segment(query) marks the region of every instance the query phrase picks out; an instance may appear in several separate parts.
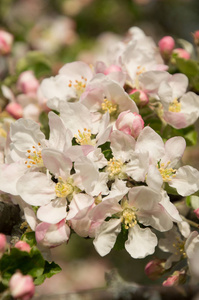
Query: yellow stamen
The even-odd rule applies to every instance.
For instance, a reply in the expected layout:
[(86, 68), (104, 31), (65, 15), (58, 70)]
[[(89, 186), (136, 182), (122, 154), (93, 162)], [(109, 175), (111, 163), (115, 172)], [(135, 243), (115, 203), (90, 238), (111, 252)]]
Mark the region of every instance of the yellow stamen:
[(113, 103), (112, 101), (108, 100), (107, 101), (106, 97), (101, 105), (102, 110), (105, 112), (109, 111), (109, 114), (112, 114), (116, 112), (118, 108), (118, 105)]
[(109, 174), (110, 179), (114, 179), (116, 175), (117, 176), (122, 172), (123, 162), (119, 159), (120, 160), (116, 160), (113, 156), (112, 160), (111, 158), (107, 165), (107, 169), (106, 169)]
[(157, 167), (161, 175), (164, 182), (168, 182), (171, 181), (175, 176), (176, 178), (176, 169), (170, 168), (168, 168), (168, 167), (171, 162), (169, 160), (168, 163), (166, 165), (163, 163), (162, 162), (159, 166), (157, 163)]
[(181, 103), (179, 102), (178, 101), (176, 97), (173, 102), (169, 105), (169, 111), (172, 112), (180, 112), (181, 110)]
[(71, 181), (69, 180), (64, 182), (61, 178), (59, 178), (59, 182), (56, 184), (55, 188), (55, 192), (57, 196), (58, 197), (62, 198), (63, 197), (67, 197), (73, 193), (74, 189), (74, 188)]
[(74, 135), (75, 138), (77, 143), (81, 145), (93, 145), (95, 144), (95, 140), (92, 140), (91, 137), (91, 130), (86, 128), (85, 127), (83, 132), (82, 133), (79, 129), (78, 131), (78, 135)]

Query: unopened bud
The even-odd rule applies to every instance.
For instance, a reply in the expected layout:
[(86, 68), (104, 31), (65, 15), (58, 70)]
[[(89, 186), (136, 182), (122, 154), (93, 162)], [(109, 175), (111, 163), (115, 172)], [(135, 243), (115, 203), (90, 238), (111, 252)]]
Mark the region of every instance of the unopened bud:
[(189, 60), (190, 58), (190, 53), (188, 52), (184, 49), (180, 48), (177, 48), (173, 50), (173, 52), (175, 55), (176, 53), (179, 58), (184, 58), (185, 60)]
[(13, 40), (13, 35), (7, 32), (8, 31), (0, 30), (0, 54), (2, 55), (6, 55), (10, 53), (11, 51)]
[(16, 248), (22, 251), (30, 252), (31, 248), (30, 245), (23, 241), (19, 241), (15, 244), (15, 248)]
[(158, 43), (159, 48), (160, 52), (161, 53), (163, 57), (167, 57), (170, 56), (175, 46), (175, 42), (173, 38), (170, 36), (166, 36), (162, 38)]
[(194, 212), (197, 218), (199, 219), (199, 208), (198, 208), (194, 210)]
[(22, 117), (23, 115), (23, 110), (22, 106), (18, 103), (14, 102), (12, 102), (8, 104), (5, 109), (13, 118), (18, 119)]
[(32, 71), (25, 71), (20, 74), (20, 75), (17, 82), (17, 86), (19, 90), (20, 91), (25, 94), (36, 94), (37, 91), (39, 86), (39, 82)]
[(198, 30), (193, 33), (194, 41), (195, 45), (199, 46), (199, 30)]
[(130, 112), (130, 110), (120, 113), (116, 121), (115, 125), (118, 130), (122, 131), (127, 134), (132, 136), (135, 138), (137, 138), (141, 131), (144, 127), (144, 122), (140, 114)]
[(149, 99), (147, 95), (144, 91), (138, 89), (134, 89), (128, 94), (131, 95), (132, 95), (139, 92), (139, 96), (137, 100), (137, 97), (136, 99), (132, 99), (136, 102), (136, 104), (142, 107), (143, 106), (147, 105), (149, 101)]
[(163, 282), (163, 286), (176, 286), (180, 284), (182, 284), (186, 281), (185, 280), (186, 275), (184, 270), (182, 271), (176, 271), (169, 277)]
[(104, 74), (107, 75), (113, 72), (121, 72), (122, 70), (119, 66), (115, 65), (110, 65), (109, 67), (104, 70)]
[(19, 272), (16, 272), (11, 278), (9, 284), (11, 295), (15, 298), (13, 299), (22, 300), (28, 300), (32, 298), (34, 294), (35, 290), (35, 288), (32, 277), (28, 275), (23, 275)]
[(5, 252), (6, 248), (6, 236), (5, 235), (0, 233), (0, 258), (2, 253), (3, 254)]
[(150, 261), (149, 261), (145, 267), (145, 273), (151, 280), (155, 280), (159, 278), (164, 272), (165, 270), (164, 266), (165, 264), (165, 260), (163, 259), (155, 259)]

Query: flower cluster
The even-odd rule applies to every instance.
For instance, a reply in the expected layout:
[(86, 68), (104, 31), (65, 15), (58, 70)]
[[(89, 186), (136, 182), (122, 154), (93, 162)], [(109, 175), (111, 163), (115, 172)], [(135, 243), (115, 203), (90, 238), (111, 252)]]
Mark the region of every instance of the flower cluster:
[[(164, 133), (167, 127), (173, 133), (188, 128), (199, 118), (199, 96), (188, 89), (189, 80), (185, 74), (180, 73), (170, 74), (169, 68), (155, 42), (140, 29), (134, 27), (129, 30), (127, 38), (110, 49), (106, 62), (98, 61), (95, 65), (91, 66), (79, 61), (65, 64), (59, 71), (57, 76), (44, 79), (41, 83), (39, 89), (51, 110), (48, 114), (49, 124), (49, 139), (43, 134), (38, 123), (33, 120), (21, 118), (10, 124), (10, 129), (1, 128), (0, 135), (5, 140), (0, 149), (2, 154), (2, 163), (0, 167), (0, 192), (10, 194), (13, 200), (21, 206), (26, 221), (36, 236), (37, 243), (49, 247), (57, 246), (69, 240), (72, 231), (80, 236), (93, 238), (94, 247), (101, 256), (108, 254), (123, 234), (125, 238), (123, 246), (133, 258), (143, 258), (153, 253), (158, 243), (157, 232), (174, 232), (175, 224), (182, 227), (182, 218), (177, 209), (170, 199), (171, 192), (185, 198), (199, 191), (199, 171), (188, 165), (183, 166), (181, 160), (186, 147), (186, 139), (180, 135)], [(196, 257), (192, 244), (197, 245), (198, 241), (197, 233), (192, 232), (186, 242), (185, 251), (192, 276)], [(27, 73), (17, 81), (19, 88), (25, 93), (34, 93), (38, 86), (31, 73)], [(167, 265), (185, 254), (180, 252), (167, 261)], [(181, 251), (181, 239), (174, 248)], [(153, 124), (153, 119), (160, 125), (157, 131)], [(160, 240), (160, 246), (165, 249), (164, 244)], [(31, 78), (31, 84), (27, 84)]]

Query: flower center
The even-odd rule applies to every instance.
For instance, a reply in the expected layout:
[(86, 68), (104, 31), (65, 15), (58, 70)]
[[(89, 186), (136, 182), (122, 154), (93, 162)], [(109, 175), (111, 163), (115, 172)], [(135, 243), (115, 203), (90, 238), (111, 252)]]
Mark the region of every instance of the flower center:
[(166, 165), (163, 163), (160, 164), (159, 162), (157, 165), (157, 167), (161, 175), (164, 182), (168, 182), (172, 180), (172, 179), (176, 177), (176, 169), (170, 168), (168, 168), (169, 163), (170, 165), (170, 160)]
[(132, 208), (131, 208), (128, 207), (123, 210), (121, 218), (121, 222), (123, 222), (125, 226), (125, 229), (128, 229), (135, 226), (137, 224), (137, 220), (135, 212), (136, 211)]
[(95, 144), (95, 140), (92, 140), (91, 137), (91, 130), (86, 128), (85, 127), (83, 132), (82, 133), (79, 129), (78, 131), (78, 135), (74, 135), (76, 142), (81, 145), (93, 145)]
[(83, 92), (85, 91), (87, 80), (88, 79), (83, 76), (81, 76), (81, 79), (83, 80), (75, 80), (75, 83), (72, 82), (72, 80), (69, 80), (69, 82), (68, 86), (70, 87), (74, 87), (76, 91), (77, 96), (80, 97)]
[(101, 107), (104, 113), (108, 111), (109, 111), (109, 114), (113, 114), (117, 111), (118, 105), (113, 103), (113, 102), (109, 100), (108, 100), (106, 97), (101, 105)]
[(32, 149), (27, 150), (27, 154), (28, 156), (27, 155), (28, 160), (25, 161), (25, 163), (27, 166), (27, 168), (31, 168), (31, 166), (43, 167), (43, 161), (41, 153), (41, 146), (40, 148), (41, 144), (39, 142), (38, 145), (37, 150), (35, 146), (32, 146)]
[(184, 248), (185, 242), (184, 242), (178, 237), (176, 237), (176, 242), (171, 245), (173, 246), (175, 250), (174, 254), (177, 255), (181, 254), (179, 255), (183, 256), (183, 258), (186, 258), (186, 253)]
[(116, 160), (114, 157), (109, 160), (111, 161), (108, 161), (107, 166), (107, 171), (109, 174), (110, 179), (114, 179), (116, 175), (117, 176), (120, 175), (122, 172), (123, 162), (119, 159), (120, 160)]
[(7, 136), (7, 133), (4, 129), (0, 127), (0, 136), (4, 138), (8, 137)]
[(64, 197), (68, 197), (70, 195), (74, 192), (74, 188), (72, 184), (72, 180), (63, 181), (61, 177), (58, 178), (58, 183), (56, 184), (55, 189), (56, 196), (60, 198)]
[(181, 110), (181, 103), (179, 102), (178, 101), (176, 97), (173, 102), (169, 105), (169, 111), (172, 112), (180, 112)]

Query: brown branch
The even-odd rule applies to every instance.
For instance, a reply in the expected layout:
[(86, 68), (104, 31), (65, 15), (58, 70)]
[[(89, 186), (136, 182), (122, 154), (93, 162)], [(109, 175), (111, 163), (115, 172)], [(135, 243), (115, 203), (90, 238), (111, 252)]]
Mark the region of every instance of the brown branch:
[(138, 300), (186, 300), (197, 299), (194, 297), (199, 296), (199, 287), (187, 285), (174, 287), (154, 286), (142, 286), (137, 284), (124, 281), (118, 274), (116, 270), (112, 270), (110, 273), (106, 274), (106, 278), (108, 287), (100, 289), (90, 290), (74, 293), (59, 294), (49, 295), (40, 295), (42, 296), (35, 295), (34, 300), (77, 300), (75, 299), (82, 300)]
[(20, 215), (20, 209), (18, 205), (15, 205), (11, 203), (3, 202), (0, 201), (0, 233), (2, 233), (6, 235), (13, 235), (18, 229), (16, 228), (20, 227), (20, 225), (22, 221)]

